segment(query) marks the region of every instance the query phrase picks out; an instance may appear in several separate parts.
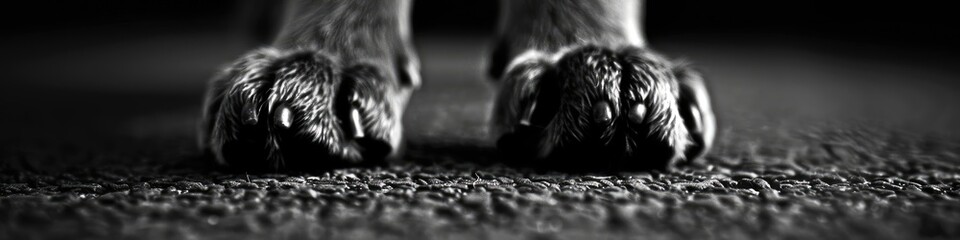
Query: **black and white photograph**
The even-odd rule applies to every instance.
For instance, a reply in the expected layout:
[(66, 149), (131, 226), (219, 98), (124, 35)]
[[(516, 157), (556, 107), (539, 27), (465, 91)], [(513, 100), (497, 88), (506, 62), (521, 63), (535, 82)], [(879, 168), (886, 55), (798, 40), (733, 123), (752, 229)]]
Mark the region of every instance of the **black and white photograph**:
[(509, 0), (96, 0), (88, 1), (13, 1), (0, 9), (0, 72), (4, 72), (0, 99), (0, 239), (558, 239), (960, 239), (960, 57), (960, 20), (951, 2), (869, 1)]

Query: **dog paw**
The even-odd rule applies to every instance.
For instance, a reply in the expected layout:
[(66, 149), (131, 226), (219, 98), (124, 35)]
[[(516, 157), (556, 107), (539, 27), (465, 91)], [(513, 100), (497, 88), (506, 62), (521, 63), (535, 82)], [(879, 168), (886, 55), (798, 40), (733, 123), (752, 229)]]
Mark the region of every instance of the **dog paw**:
[(244, 56), (212, 80), (207, 92), (200, 135), (201, 145), (215, 156), (219, 163), (246, 169), (267, 169), (271, 170), (328, 168), (380, 162), (395, 153), (401, 141), (401, 115), (411, 90), (398, 79), (404, 79), (400, 70), (372, 63), (359, 63), (344, 67), (335, 57), (316, 50), (303, 50), (285, 51), (267, 48), (254, 51)]
[(632, 47), (615, 49), (593, 46), (585, 46), (550, 54), (532, 51), (517, 56), (505, 69), (499, 81), (499, 89), (492, 113), (492, 130), (498, 137), (498, 147), (515, 161), (549, 167), (571, 168), (578, 170), (668, 170), (683, 160), (692, 160), (703, 156), (711, 146), (716, 126), (707, 90), (700, 75), (685, 65), (675, 64), (648, 49)]

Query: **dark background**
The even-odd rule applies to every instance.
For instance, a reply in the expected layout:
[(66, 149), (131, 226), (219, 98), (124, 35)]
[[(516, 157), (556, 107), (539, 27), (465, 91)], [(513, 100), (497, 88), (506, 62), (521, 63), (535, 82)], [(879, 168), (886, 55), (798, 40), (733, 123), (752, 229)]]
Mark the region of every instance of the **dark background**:
[[(853, 1), (647, 1), (646, 6), (646, 35), (654, 46), (679, 41), (690, 43), (721, 43), (799, 48), (853, 57), (890, 59), (908, 64), (927, 65), (951, 70), (955, 64), (956, 42), (960, 41), (954, 9), (948, 2), (936, 1), (921, 2)], [(97, 46), (109, 45), (118, 46), (149, 39), (179, 50), (165, 49), (161, 46), (143, 47), (165, 52), (172, 58), (178, 51), (193, 52), (179, 47), (195, 45), (203, 41), (216, 42), (224, 52), (194, 53), (193, 60), (185, 59), (175, 66), (215, 68), (210, 62), (225, 62), (253, 46), (247, 33), (251, 29), (244, 18), (241, 1), (212, 0), (208, 1), (126, 1), (98, 0), (61, 2), (20, 1), (0, 9), (1, 48), (8, 55), (0, 61), (5, 73), (26, 77), (16, 83), (39, 83), (44, 86), (72, 83), (63, 86), (98, 85), (97, 80), (87, 85), (82, 77), (68, 79), (34, 76), (36, 72), (62, 72), (70, 70), (54, 71), (50, 65), (70, 65), (62, 62), (50, 63), (43, 59), (68, 59), (59, 55), (89, 51), (103, 53)], [(490, 38), (494, 30), (498, 1), (457, 1), (415, 0), (413, 19), (415, 36), (468, 37)], [(119, 54), (140, 66), (171, 67), (156, 63), (145, 63), (131, 51), (141, 51), (131, 46)], [(88, 61), (116, 61), (117, 55), (89, 54)], [(116, 64), (111, 64), (74, 67), (115, 72)], [(179, 84), (156, 86), (160, 89), (183, 89)], [(168, 36), (184, 36), (175, 40), (163, 38)], [(185, 85), (203, 81), (184, 80)], [(154, 83), (172, 81), (154, 78)]]
[[(647, 33), (654, 40), (664, 36), (698, 34), (747, 34), (770, 35), (890, 44), (916, 44), (942, 46), (953, 43), (959, 38), (955, 10), (949, 2), (937, 1), (721, 1), (691, 1), (687, 0), (667, 1), (647, 1)], [(198, 1), (179, 0), (161, 1), (115, 1), (96, 0), (79, 2), (50, 2), (22, 1), (2, 8), (2, 26), (5, 34), (37, 33), (54, 30), (147, 22), (160, 22), (174, 24), (188, 24), (184, 27), (211, 24), (224, 24), (236, 11), (239, 1), (220, 0)], [(486, 0), (445, 1), (439, 0), (417, 0), (413, 14), (415, 29), (418, 33), (449, 32), (468, 32), (491, 33), (495, 22), (498, 1)]]

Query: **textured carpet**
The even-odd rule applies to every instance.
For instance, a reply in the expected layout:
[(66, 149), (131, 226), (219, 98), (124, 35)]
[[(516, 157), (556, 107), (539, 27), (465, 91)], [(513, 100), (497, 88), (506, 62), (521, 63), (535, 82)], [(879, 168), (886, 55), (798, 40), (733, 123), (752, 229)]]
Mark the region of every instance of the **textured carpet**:
[[(736, 45), (705, 46), (681, 43), (663, 46), (664, 52), (694, 60), (710, 77), (721, 127), (716, 147), (706, 159), (670, 173), (573, 174), (509, 167), (497, 162), (500, 158), (484, 128), (491, 91), (479, 76), (480, 41), (463, 39), (421, 39), (426, 85), (413, 99), (405, 119), (408, 150), (403, 160), (385, 167), (277, 174), (250, 174), (224, 171), (210, 165), (194, 144), (194, 132), (203, 80), (215, 61), (177, 73), (158, 70), (150, 79), (190, 77), (200, 83), (185, 84), (182, 91), (117, 91), (98, 86), (97, 77), (126, 77), (121, 73), (87, 74), (69, 69), (45, 72), (22, 68), (36, 78), (90, 79), (91, 84), (25, 87), (4, 94), (5, 132), (0, 140), (0, 239), (567, 239), (700, 239), (960, 239), (960, 147), (954, 126), (959, 115), (947, 103), (957, 103), (956, 74), (936, 68), (831, 55), (818, 51)], [(237, 50), (211, 51), (217, 40), (191, 46), (176, 47), (174, 53), (236, 56)], [(101, 46), (92, 53), (127, 55), (125, 46)], [(168, 51), (156, 51), (139, 59), (177, 59)], [(156, 40), (142, 39), (145, 46)]]

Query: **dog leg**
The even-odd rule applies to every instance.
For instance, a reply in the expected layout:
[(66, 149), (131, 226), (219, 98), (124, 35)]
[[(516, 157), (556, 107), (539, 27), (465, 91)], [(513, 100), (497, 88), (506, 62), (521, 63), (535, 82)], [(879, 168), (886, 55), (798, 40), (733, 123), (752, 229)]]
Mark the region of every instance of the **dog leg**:
[(410, 0), (391, 1), (361, 0), (342, 1), (298, 0), (288, 2), (279, 31), (271, 46), (253, 50), (228, 67), (211, 81), (206, 97), (200, 143), (213, 154), (220, 163), (248, 169), (295, 169), (300, 170), (374, 163), (395, 155), (400, 145), (402, 114), (411, 93), (419, 84), (419, 62), (411, 47), (409, 22)]

